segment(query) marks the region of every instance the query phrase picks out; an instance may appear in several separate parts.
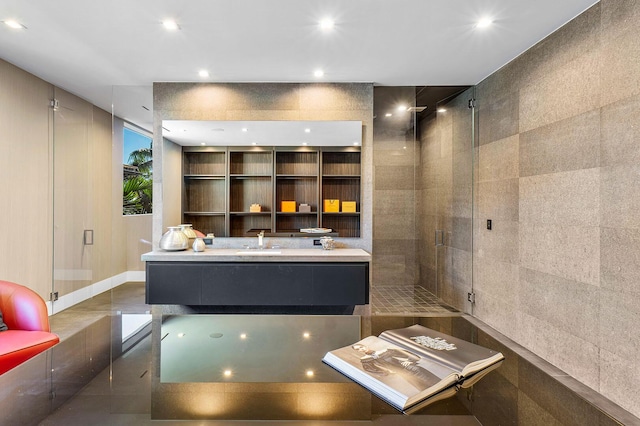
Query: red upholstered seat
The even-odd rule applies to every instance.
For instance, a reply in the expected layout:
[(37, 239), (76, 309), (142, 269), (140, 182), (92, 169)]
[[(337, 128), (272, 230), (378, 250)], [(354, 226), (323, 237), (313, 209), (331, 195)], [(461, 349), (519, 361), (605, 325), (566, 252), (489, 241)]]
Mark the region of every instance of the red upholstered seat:
[(7, 330), (0, 333), (0, 375), (41, 352), (53, 346), (60, 341), (58, 336), (50, 332), (38, 331)]
[(1, 374), (54, 345), (59, 342), (58, 336), (50, 332), (49, 322), (46, 304), (40, 296), (30, 289), (15, 283), (0, 280), (0, 310), (3, 316), (3, 321), (10, 330), (0, 331), (0, 374)]

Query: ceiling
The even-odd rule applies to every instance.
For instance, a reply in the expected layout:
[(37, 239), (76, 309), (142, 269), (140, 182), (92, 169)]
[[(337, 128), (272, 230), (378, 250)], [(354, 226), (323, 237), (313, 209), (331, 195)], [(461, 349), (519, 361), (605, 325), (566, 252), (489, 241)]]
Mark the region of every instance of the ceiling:
[[(113, 0), (105, 1), (69, 0), (1, 0), (0, 21), (17, 20), (27, 28), (19, 31), (0, 24), (0, 58), (36, 75), (107, 110), (113, 107), (118, 115), (148, 129), (152, 120), (152, 82), (365, 82), (389, 86), (464, 86), (476, 84), (596, 2), (592, 0), (228, 0)], [(167, 31), (160, 22), (170, 17), (181, 27), (176, 31)], [(332, 31), (321, 31), (319, 21), (328, 17), (336, 22)], [(494, 23), (482, 30), (476, 24), (482, 17), (489, 17)], [(324, 77), (314, 77), (314, 70), (324, 70)], [(199, 77), (198, 72), (205, 69), (210, 77)]]

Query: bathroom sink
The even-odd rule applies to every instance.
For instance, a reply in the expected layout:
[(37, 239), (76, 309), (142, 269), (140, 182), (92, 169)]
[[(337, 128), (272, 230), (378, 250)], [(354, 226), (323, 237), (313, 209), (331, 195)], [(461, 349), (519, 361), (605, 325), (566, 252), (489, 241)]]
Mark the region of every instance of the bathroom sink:
[(237, 255), (277, 255), (281, 254), (281, 251), (277, 250), (267, 249), (262, 250), (254, 249), (248, 249), (246, 250), (241, 250), (236, 252)]

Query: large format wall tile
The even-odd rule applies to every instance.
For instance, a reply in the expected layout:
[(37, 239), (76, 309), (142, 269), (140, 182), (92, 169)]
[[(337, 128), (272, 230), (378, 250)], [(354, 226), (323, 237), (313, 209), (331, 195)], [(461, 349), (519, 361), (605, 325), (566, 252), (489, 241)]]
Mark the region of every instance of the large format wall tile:
[(600, 8), (597, 4), (592, 7), (541, 41), (521, 55), (516, 62), (518, 69), (520, 87), (527, 86), (552, 73), (566, 64), (599, 48), (600, 24)]
[(520, 268), (517, 264), (502, 262), (487, 258), (480, 262), (474, 262), (474, 291), (480, 291), (495, 298), (499, 298), (506, 304), (513, 307), (519, 306), (520, 294), (521, 294), (519, 272)]
[(521, 312), (518, 321), (519, 341), (549, 362), (585, 384), (597, 390), (599, 386), (599, 347), (562, 330), (545, 321)]
[(479, 231), (476, 235), (476, 252), (481, 261), (486, 258), (511, 263), (517, 263), (519, 259), (519, 226), (518, 222), (510, 221), (494, 221), (492, 224), (492, 230), (488, 230), (481, 225)]
[(415, 173), (414, 166), (375, 166), (374, 190), (416, 190)]
[(520, 228), (520, 266), (569, 279), (599, 286), (599, 265), (600, 259), (599, 228), (593, 227), (552, 225), (529, 223), (521, 223)]
[(478, 105), (478, 112), (479, 144), (483, 145), (506, 138), (518, 133), (518, 109), (519, 101), (517, 92), (513, 92), (496, 99), (492, 98), (488, 103), (484, 98)]
[(485, 219), (513, 221), (518, 221), (519, 217), (519, 181), (517, 178), (483, 182), (478, 183), (477, 204), (478, 202), (478, 214), (480, 218)]
[(473, 309), (473, 314), (487, 324), (513, 340), (517, 340), (519, 335), (518, 326), (518, 312), (516, 306), (506, 303), (502, 296), (496, 296), (474, 288), (476, 302)]
[(638, 398), (637, 386), (640, 381), (640, 365), (635, 361), (636, 357), (631, 360), (617, 356), (609, 351), (609, 346), (600, 349), (600, 362), (601, 370), (599, 391), (606, 397), (616, 402), (628, 410), (633, 413), (640, 413), (640, 398)]
[(601, 197), (601, 205), (600, 209), (601, 219), (601, 226), (614, 228), (625, 228), (640, 229), (640, 189), (640, 164), (634, 164), (630, 165), (626, 165), (606, 167), (601, 167), (601, 183), (600, 187)]
[(580, 170), (521, 178), (519, 182), (519, 217), (521, 222), (531, 223), (531, 222), (562, 225), (599, 226), (599, 208), (600, 204), (599, 193), (599, 168)]
[(634, 297), (640, 297), (640, 230), (636, 229), (629, 229), (607, 228), (602, 227), (600, 232), (601, 262), (600, 270), (601, 274), (600, 285), (603, 289), (607, 289), (616, 292), (629, 293), (635, 295)]
[(515, 135), (480, 147), (478, 155), (478, 175), (479, 182), (513, 178), (519, 177), (519, 136)]
[(520, 134), (519, 141), (519, 169), (521, 177), (535, 175), (599, 167), (600, 125), (600, 113), (597, 109)]
[(640, 333), (638, 330), (638, 324), (640, 324), (640, 307), (637, 294), (632, 294), (620, 292), (615, 292), (603, 289), (600, 298), (600, 328), (599, 332), (600, 340), (600, 346), (604, 349), (621, 357), (640, 368), (640, 364), (638, 361), (638, 353), (640, 353)]
[(608, 105), (602, 108), (601, 117), (601, 129), (600, 162), (602, 166), (609, 166), (623, 164), (638, 164), (640, 161), (640, 127), (638, 124), (640, 121), (640, 101), (637, 96), (632, 96), (622, 100)]
[(593, 331), (599, 328), (599, 291), (597, 287), (571, 280), (521, 267), (519, 275), (521, 297), (520, 310), (527, 315), (540, 319), (567, 333), (578, 337), (594, 345), (599, 345), (599, 335)]
[(525, 132), (540, 127), (598, 108), (600, 100), (599, 93), (600, 78), (599, 55), (594, 51), (584, 55), (555, 70), (520, 90), (519, 117), (519, 132)]
[[(628, 15), (629, 20), (618, 27), (614, 25), (609, 26), (610, 31), (603, 31), (601, 59), (601, 65), (603, 70), (601, 80), (601, 89), (602, 105), (606, 105), (627, 97), (640, 94), (640, 57), (640, 35), (637, 30), (638, 18), (633, 17), (638, 15), (637, 6), (634, 6), (634, 12)], [(625, 5), (620, 8), (628, 8), (631, 1), (619, 1), (620, 3)], [(620, 23), (620, 19), (614, 19), (611, 23)], [(609, 6), (605, 6), (602, 10), (608, 10)]]

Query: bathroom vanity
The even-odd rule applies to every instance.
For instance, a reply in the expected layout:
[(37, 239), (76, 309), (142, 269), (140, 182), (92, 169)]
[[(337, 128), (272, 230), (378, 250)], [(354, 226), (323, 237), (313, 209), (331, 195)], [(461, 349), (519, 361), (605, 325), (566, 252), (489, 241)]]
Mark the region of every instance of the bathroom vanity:
[(191, 250), (171, 252), (157, 251), (144, 254), (141, 259), (146, 262), (146, 304), (192, 305), (275, 306), (334, 306), (361, 305), (369, 303), (369, 272), (371, 255), (362, 249), (341, 248), (333, 250), (309, 249), (212, 249), (196, 253)]

